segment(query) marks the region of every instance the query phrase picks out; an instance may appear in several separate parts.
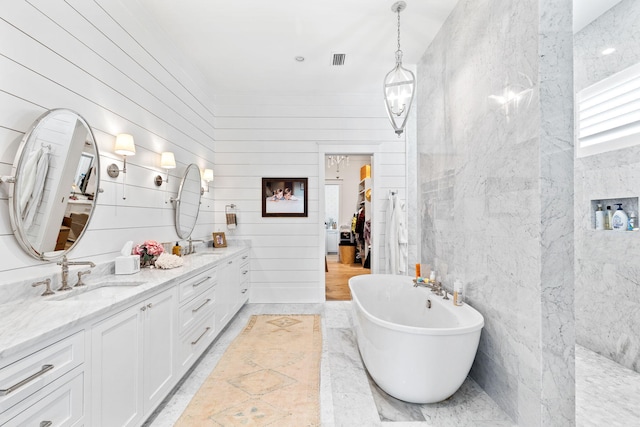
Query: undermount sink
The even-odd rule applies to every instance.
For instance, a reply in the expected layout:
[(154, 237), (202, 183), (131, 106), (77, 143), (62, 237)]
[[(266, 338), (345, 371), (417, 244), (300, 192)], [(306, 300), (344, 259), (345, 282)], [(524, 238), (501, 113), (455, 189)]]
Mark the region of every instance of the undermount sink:
[(125, 290), (146, 283), (143, 281), (124, 281), (122, 282), (104, 282), (96, 284), (88, 285), (84, 287), (74, 288), (69, 291), (64, 291), (56, 293), (56, 295), (51, 297), (50, 300), (61, 301), (77, 301), (98, 300), (111, 298), (117, 296)]
[(197, 252), (190, 255), (200, 256), (204, 256), (217, 257), (224, 255), (222, 253), (208, 252)]

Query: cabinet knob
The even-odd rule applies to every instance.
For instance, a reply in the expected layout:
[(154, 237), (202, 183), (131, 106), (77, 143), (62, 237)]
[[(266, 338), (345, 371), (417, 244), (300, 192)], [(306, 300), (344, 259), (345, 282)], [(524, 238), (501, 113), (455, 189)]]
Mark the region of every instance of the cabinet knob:
[(141, 309), (141, 311), (146, 311), (147, 307), (146, 306), (142, 306)]
[(152, 307), (152, 303), (148, 303), (146, 307), (150, 309)]

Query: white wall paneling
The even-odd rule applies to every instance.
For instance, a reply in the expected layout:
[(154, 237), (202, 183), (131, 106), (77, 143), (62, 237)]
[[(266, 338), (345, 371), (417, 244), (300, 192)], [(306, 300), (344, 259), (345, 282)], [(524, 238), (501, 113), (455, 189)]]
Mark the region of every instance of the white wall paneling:
[[(216, 140), (215, 221), (217, 225), (224, 221), (224, 204), (235, 203), (238, 207), (238, 229), (227, 233), (235, 237), (251, 239), (252, 245), (251, 302), (316, 302), (324, 300), (324, 206), (325, 154), (356, 154), (393, 153), (388, 160), (392, 166), (402, 164), (404, 160), (404, 141), (397, 138), (388, 124), (379, 95), (314, 95), (305, 96), (266, 96), (216, 97)], [(261, 177), (309, 177), (309, 214), (308, 218), (261, 218)], [(404, 178), (398, 183), (394, 179), (399, 170), (393, 166), (385, 173), (386, 159), (381, 155), (380, 166), (374, 164), (373, 169), (380, 171), (378, 182), (385, 182), (389, 176), (399, 188), (404, 188)]]
[[(18, 0), (4, 6), (0, 14), (0, 166), (3, 174), (9, 173), (22, 135), (36, 118), (48, 109), (63, 107), (77, 111), (86, 119), (94, 131), (101, 154), (101, 186), (105, 192), (98, 195), (98, 207), (83, 240), (71, 254), (71, 258), (89, 258), (99, 262), (113, 259), (125, 241), (130, 239), (137, 243), (145, 239), (164, 241), (176, 240), (173, 218), (173, 207), (166, 200), (177, 193), (181, 176), (188, 164), (195, 163), (202, 169), (214, 165), (213, 137), (215, 133), (213, 107), (198, 84), (197, 73), (187, 68), (160, 33), (152, 31), (117, 0), (95, 2), (77, 1)], [(39, 275), (46, 271), (57, 271), (60, 267), (32, 260), (21, 251), (12, 235), (8, 217), (6, 185), (0, 191), (0, 207), (3, 211), (0, 222), (0, 278), (2, 282)], [(126, 200), (122, 200), (122, 174), (116, 180), (106, 176), (106, 166), (112, 162), (122, 167), (122, 158), (112, 152), (115, 135), (122, 132), (131, 133), (135, 138), (137, 154), (127, 159)], [(213, 193), (206, 193), (194, 236), (208, 236), (213, 226)], [(166, 173), (159, 167), (160, 151), (174, 151), (179, 166), (171, 171), (169, 184), (158, 188), (153, 183), (153, 176)]]
[[(145, 12), (138, 3), (115, 0), (84, 1), (80, 0), (17, 0), (1, 10), (0, 26), (0, 171), (9, 173), (22, 135), (33, 121), (47, 109), (63, 107), (78, 111), (93, 128), (101, 155), (101, 186), (96, 213), (86, 232), (86, 237), (71, 254), (71, 258), (87, 258), (98, 262), (112, 260), (126, 239), (174, 241), (173, 206), (164, 202), (178, 191), (179, 179), (188, 164), (214, 169), (215, 177), (203, 199), (194, 237), (208, 237), (211, 231), (225, 231), (229, 239), (246, 238), (253, 242), (252, 280), (258, 290), (251, 297), (252, 302), (315, 301), (324, 300), (324, 236), (320, 189), (324, 184), (324, 156), (317, 143), (324, 142), (329, 153), (381, 153), (374, 166), (379, 188), (374, 197), (383, 197), (387, 188), (404, 191), (404, 139), (398, 139), (389, 127), (379, 94), (336, 94), (229, 96), (207, 97), (201, 74), (182, 59), (151, 23), (145, 21)], [(305, 218), (261, 218), (261, 177), (309, 177), (309, 216)], [(19, 250), (9, 225), (6, 189), (0, 189), (0, 207), (5, 211), (0, 222), (1, 263), (0, 278), (25, 278), (59, 270), (55, 265), (33, 261)], [(106, 166), (112, 162), (122, 167), (122, 158), (112, 152), (116, 133), (132, 133), (138, 152), (128, 159), (124, 201), (122, 175), (115, 180), (106, 176)], [(170, 182), (157, 189), (153, 183), (153, 176), (166, 173), (158, 166), (161, 151), (174, 151), (178, 167), (170, 172)], [(225, 204), (237, 205), (238, 229), (227, 230), (225, 220)], [(384, 208), (380, 202), (373, 207), (381, 212)]]

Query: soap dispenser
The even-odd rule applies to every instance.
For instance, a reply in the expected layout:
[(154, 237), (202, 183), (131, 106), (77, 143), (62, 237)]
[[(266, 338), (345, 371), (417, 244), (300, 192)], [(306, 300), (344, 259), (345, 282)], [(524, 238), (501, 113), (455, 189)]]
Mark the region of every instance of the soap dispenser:
[(613, 215), (611, 225), (613, 230), (620, 231), (627, 231), (628, 225), (628, 217), (622, 208), (622, 203), (617, 203), (618, 207)]
[(172, 249), (172, 254), (174, 255), (181, 256), (182, 252), (182, 248), (179, 244), (179, 242), (176, 242), (175, 246)]

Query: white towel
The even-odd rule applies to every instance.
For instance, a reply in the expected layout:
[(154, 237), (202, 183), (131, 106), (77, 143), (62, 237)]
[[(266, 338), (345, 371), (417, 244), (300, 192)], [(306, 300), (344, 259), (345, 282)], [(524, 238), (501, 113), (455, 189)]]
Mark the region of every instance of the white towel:
[(27, 157), (23, 168), (22, 169), (22, 174), (19, 178), (19, 192), (20, 196), (19, 203), (20, 212), (23, 218), (27, 215), (24, 214), (34, 188), (37, 171), (37, 163), (39, 158), (42, 153), (42, 149), (31, 151)]
[(26, 230), (30, 228), (35, 217), (39, 206), (41, 204), (44, 192), (45, 182), (47, 177), (49, 165), (49, 153), (47, 149), (41, 148), (38, 158), (35, 177), (31, 194), (26, 207), (26, 212), (23, 212), (23, 225)]

